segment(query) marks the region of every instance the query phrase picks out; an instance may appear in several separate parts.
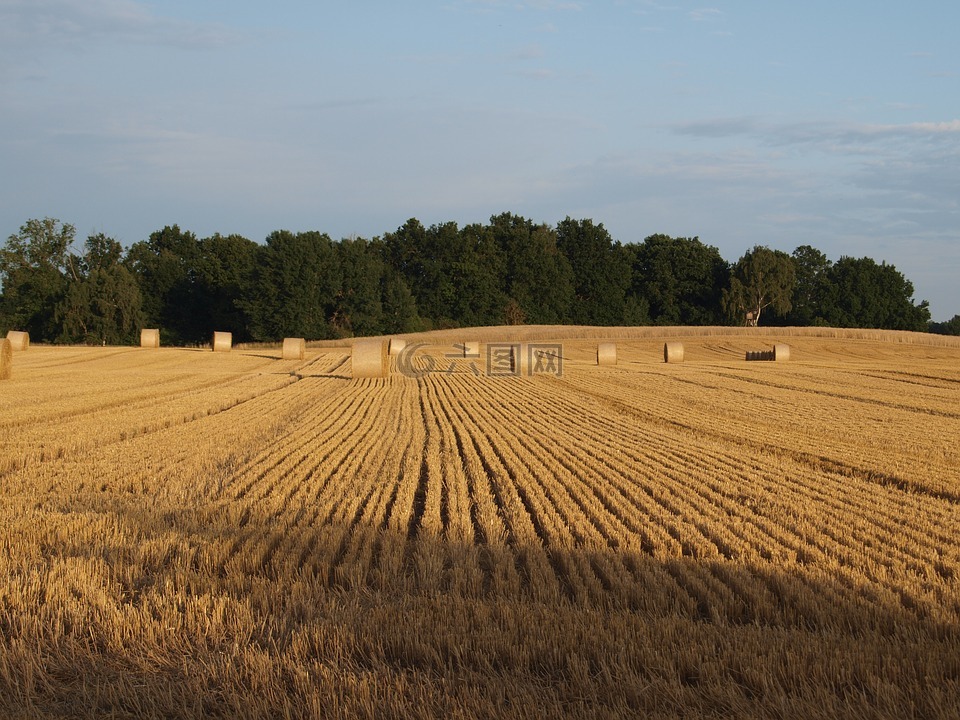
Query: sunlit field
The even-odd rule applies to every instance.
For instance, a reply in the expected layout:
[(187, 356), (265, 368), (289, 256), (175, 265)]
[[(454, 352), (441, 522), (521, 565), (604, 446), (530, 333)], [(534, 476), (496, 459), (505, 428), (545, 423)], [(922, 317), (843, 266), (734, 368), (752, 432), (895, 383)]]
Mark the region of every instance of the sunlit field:
[[(0, 387), (0, 717), (271, 717), (468, 718), (611, 717), (956, 718), (960, 693), (960, 340), (906, 333), (724, 329), (483, 328), (410, 336), (388, 379), (353, 380), (349, 344), (310, 343), (304, 360), (282, 360), (279, 346), (210, 350), (33, 346), (14, 355), (11, 378)], [(519, 376), (500, 371), (498, 342), (548, 350), (548, 362), (522, 365)], [(790, 344), (789, 362), (746, 362), (744, 354), (776, 343)], [(597, 366), (597, 343), (616, 342), (617, 364)], [(665, 341), (683, 342), (684, 362), (664, 363)], [(479, 340), (480, 356), (464, 358), (460, 343)]]

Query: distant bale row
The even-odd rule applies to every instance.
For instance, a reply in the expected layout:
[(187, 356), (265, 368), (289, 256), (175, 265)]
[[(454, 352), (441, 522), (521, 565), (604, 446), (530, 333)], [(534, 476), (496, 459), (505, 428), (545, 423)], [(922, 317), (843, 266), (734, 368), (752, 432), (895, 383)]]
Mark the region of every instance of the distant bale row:
[(8, 338), (0, 339), (0, 380), (5, 380), (10, 379), (12, 372), (12, 367), (13, 355), (12, 344)]
[(30, 348), (30, 337), (28, 332), (22, 331), (12, 331), (8, 331), (6, 339), (10, 342), (12, 350), (17, 351), (24, 351)]

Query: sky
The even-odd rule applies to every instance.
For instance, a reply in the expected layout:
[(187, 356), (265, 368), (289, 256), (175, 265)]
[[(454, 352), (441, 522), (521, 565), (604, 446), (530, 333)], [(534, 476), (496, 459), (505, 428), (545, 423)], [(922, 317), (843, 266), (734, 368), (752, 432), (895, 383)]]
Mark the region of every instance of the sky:
[(649, 0), (411, 0), (334, 2), (225, 0), (0, 0), (0, 237), (6, 238), (31, 218), (53, 217), (76, 226), (79, 241), (101, 231), (128, 246), (171, 224), (200, 236), (237, 233), (261, 243), (273, 230), (320, 230), (334, 238), (382, 236), (414, 216), (424, 224), (485, 222), (504, 211), (553, 225), (568, 217), (602, 223), (616, 241), (634, 244), (655, 233), (699, 238), (733, 263), (755, 244), (788, 251), (811, 244), (832, 259), (866, 256), (895, 265), (915, 286), (915, 301), (929, 300), (934, 321), (960, 314), (960, 7), (956, 0), (659, 1)]

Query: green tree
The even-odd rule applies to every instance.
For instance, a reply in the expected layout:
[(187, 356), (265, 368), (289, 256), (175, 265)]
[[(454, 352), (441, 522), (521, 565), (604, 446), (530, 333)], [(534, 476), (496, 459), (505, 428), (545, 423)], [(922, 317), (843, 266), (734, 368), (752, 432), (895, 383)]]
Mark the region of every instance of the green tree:
[(796, 282), (791, 304), (792, 308), (785, 318), (787, 323), (798, 326), (821, 325), (825, 324), (824, 313), (824, 304), (830, 296), (830, 272), (832, 264), (824, 253), (809, 245), (803, 245), (796, 248), (792, 254), (795, 270)]
[(181, 230), (178, 225), (171, 225), (151, 234), (148, 240), (135, 243), (128, 251), (125, 263), (136, 279), (141, 291), (144, 317), (147, 324), (159, 328), (164, 344), (201, 343), (207, 341), (213, 328), (208, 327), (205, 315), (196, 311), (203, 305), (197, 293), (196, 276), (201, 254), (199, 241), (193, 233)]
[(730, 319), (735, 322), (742, 321), (755, 326), (759, 324), (763, 311), (768, 308), (781, 315), (791, 310), (791, 300), (795, 283), (795, 268), (791, 257), (786, 253), (763, 246), (756, 246), (744, 255), (732, 268), (729, 287), (722, 292), (722, 304)]
[(602, 224), (594, 224), (591, 219), (573, 220), (568, 216), (557, 225), (557, 245), (568, 261), (572, 272), (575, 300), (571, 308), (571, 320), (574, 324), (589, 325), (620, 325), (624, 323), (626, 293), (631, 281), (631, 269), (620, 249), (620, 244), (614, 242)]
[(10, 235), (0, 253), (0, 326), (28, 331), (34, 340), (54, 340), (60, 332), (54, 309), (63, 297), (67, 287), (67, 273), (70, 260), (69, 251), (76, 234), (74, 226), (52, 218), (27, 220), (18, 233)]
[(342, 240), (336, 247), (341, 275), (341, 286), (336, 296), (335, 307), (331, 324), (337, 334), (347, 336), (355, 335), (362, 336), (378, 335), (384, 332), (384, 311), (381, 285), (385, 270), (383, 259), (367, 241), (361, 238)]
[(570, 322), (571, 309), (575, 300), (573, 272), (568, 259), (558, 248), (556, 231), (544, 224), (536, 225), (531, 221), (507, 212), (491, 218), (491, 232), (504, 260), (503, 286), (506, 296), (501, 321), (524, 322), (534, 324), (553, 324)]
[(236, 234), (225, 236), (216, 233), (211, 237), (200, 240), (194, 279), (193, 295), (196, 299), (195, 311), (198, 317), (196, 324), (205, 336), (215, 330), (231, 332), (235, 342), (245, 342), (253, 339), (250, 328), (250, 319), (243, 307), (243, 300), (251, 290), (259, 251), (261, 246), (251, 240)]
[(119, 242), (100, 233), (87, 238), (83, 256), (73, 256), (68, 263), (71, 268), (64, 297), (55, 306), (55, 316), (61, 328), (57, 340), (61, 342), (93, 344), (130, 344), (136, 340), (143, 321), (139, 286), (130, 271), (120, 263), (124, 251)]
[(929, 332), (937, 334), (948, 335), (960, 335), (960, 315), (954, 315), (950, 320), (943, 322), (930, 322)]
[(823, 309), (825, 319), (831, 326), (923, 331), (928, 329), (930, 314), (927, 300), (916, 305), (912, 299), (914, 290), (912, 284), (892, 265), (865, 257), (859, 259), (843, 256), (833, 265), (829, 273), (830, 295)]
[(704, 244), (697, 238), (675, 238), (662, 234), (656, 234), (648, 237), (634, 249), (631, 294), (646, 301), (651, 322), (658, 325), (715, 325), (722, 321), (721, 303), (723, 291), (728, 282), (730, 270), (728, 263), (722, 258), (717, 248)]
[(328, 235), (314, 231), (297, 233), (281, 230), (270, 234), (265, 245), (259, 250), (250, 298), (241, 305), (250, 316), (252, 336), (259, 341), (277, 341), (285, 337), (303, 337), (309, 339), (321, 339), (334, 337), (336, 333), (330, 322), (336, 309), (336, 299), (342, 285), (341, 275), (336, 252)]

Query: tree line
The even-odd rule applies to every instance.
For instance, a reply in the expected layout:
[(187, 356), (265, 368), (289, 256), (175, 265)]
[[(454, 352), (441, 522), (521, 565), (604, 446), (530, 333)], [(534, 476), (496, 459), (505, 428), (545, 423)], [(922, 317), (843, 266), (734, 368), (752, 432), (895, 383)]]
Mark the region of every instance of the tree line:
[(102, 233), (92, 234), (78, 247), (75, 226), (50, 218), (29, 220), (0, 248), (0, 329), (26, 329), (35, 340), (59, 343), (126, 344), (137, 342), (141, 327), (159, 327), (163, 344), (202, 344), (214, 330), (233, 332), (235, 342), (276, 341), (288, 336), (318, 339), (410, 332), (451, 327), (511, 324), (644, 325), (824, 325), (960, 333), (960, 315), (947, 323), (931, 323), (928, 303), (913, 301), (913, 285), (892, 265), (867, 258), (842, 257), (834, 262), (812, 246), (800, 246), (791, 254), (757, 245), (732, 264), (723, 259), (718, 249), (693, 238), (654, 234), (633, 245), (615, 241), (601, 223), (567, 217), (554, 227), (505, 212), (482, 224), (441, 223), (426, 227), (415, 218), (374, 239), (350, 238), (335, 241), (323, 232), (274, 231), (261, 244), (238, 235), (199, 237), (172, 224), (127, 248)]

